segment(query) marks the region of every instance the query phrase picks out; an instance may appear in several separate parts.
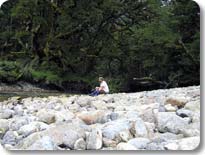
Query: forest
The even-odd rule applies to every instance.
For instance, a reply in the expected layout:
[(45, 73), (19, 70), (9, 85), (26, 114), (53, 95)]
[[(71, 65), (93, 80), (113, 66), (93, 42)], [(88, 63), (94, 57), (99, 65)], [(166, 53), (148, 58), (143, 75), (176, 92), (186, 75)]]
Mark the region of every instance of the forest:
[(196, 85), (200, 85), (200, 8), (194, 1), (188, 0), (31, 0), (8, 0), (0, 7), (0, 82), (11, 84), (23, 81), (51, 89), (70, 92), (87, 93), (98, 83), (97, 78), (102, 75), (108, 83), (111, 93), (120, 92), (133, 92), (145, 90), (160, 89)]

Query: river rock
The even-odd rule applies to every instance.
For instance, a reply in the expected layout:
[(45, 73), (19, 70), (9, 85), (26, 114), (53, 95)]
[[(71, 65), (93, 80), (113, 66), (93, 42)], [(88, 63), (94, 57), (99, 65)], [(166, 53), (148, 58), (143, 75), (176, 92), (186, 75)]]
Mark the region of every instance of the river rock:
[(18, 134), (23, 135), (25, 137), (35, 132), (41, 131), (45, 130), (49, 128), (49, 125), (45, 123), (41, 122), (34, 122), (36, 121), (32, 122), (28, 124), (21, 127), (20, 128), (18, 131)]
[(132, 138), (132, 136), (129, 130), (123, 130), (125, 131), (121, 131), (119, 134), (120, 137), (123, 142), (128, 142), (128, 140)]
[(193, 101), (189, 102), (186, 104), (184, 108), (194, 112), (196, 112), (200, 111), (200, 101)]
[(2, 112), (4, 113), (0, 113), (0, 119), (7, 119), (12, 118), (15, 112), (13, 110), (7, 109)]
[(108, 147), (110, 147), (115, 148), (117, 145), (118, 144), (117, 141), (112, 140), (107, 138), (103, 138), (103, 146)]
[(173, 141), (172, 141), (166, 145), (165, 146), (166, 149), (171, 150), (194, 150), (199, 146), (200, 142), (200, 137), (188, 137), (190, 138), (185, 138)]
[(177, 110), (176, 114), (181, 117), (192, 117), (193, 116), (193, 112), (189, 110), (185, 109), (180, 109), (178, 110)]
[(96, 108), (94, 109), (101, 110), (107, 110), (107, 105), (104, 101), (100, 100), (98, 101), (92, 101), (91, 105), (94, 107)]
[(55, 118), (55, 122), (62, 122), (70, 120), (72, 120), (75, 116), (73, 113), (67, 110), (62, 110), (60, 111), (56, 111), (54, 112)]
[(96, 129), (92, 130), (92, 132), (88, 135), (87, 140), (87, 149), (96, 150), (101, 149), (102, 145), (102, 131), (99, 129)]
[(15, 131), (7, 131), (3, 137), (2, 144), (5, 144), (16, 145), (19, 138), (19, 136), (17, 132)]
[(22, 117), (18, 116), (19, 117), (16, 117), (10, 121), (9, 125), (9, 129), (15, 131), (19, 130), (21, 126), (22, 127), (24, 125), (28, 124), (29, 122), (28, 117), (24, 116), (26, 117)]
[(189, 98), (181, 97), (173, 96), (175, 97), (170, 97), (166, 99), (165, 104), (171, 104), (172, 106), (183, 107), (184, 107), (184, 106), (189, 100)]
[(85, 112), (78, 113), (77, 116), (79, 118), (85, 122), (85, 123), (89, 125), (92, 124), (99, 123), (103, 123), (108, 122), (109, 118), (109, 116), (105, 111), (97, 110), (96, 111), (88, 112), (85, 111)]
[(128, 143), (132, 145), (138, 149), (145, 149), (147, 145), (150, 141), (149, 139), (145, 138), (135, 138), (128, 141)]
[(50, 128), (42, 132), (42, 135), (50, 137), (54, 143), (58, 146), (63, 144), (65, 146), (69, 148), (74, 149), (74, 145), (76, 141), (77, 140), (81, 138), (85, 138), (85, 130), (80, 126), (73, 125), (72, 123), (59, 123), (61, 124), (57, 124), (53, 127), (50, 127)]
[(120, 132), (125, 131), (127, 131), (131, 129), (132, 125), (133, 124), (129, 121), (125, 119), (120, 119), (118, 120), (105, 123), (102, 129), (103, 138), (104, 136), (105, 138), (113, 140), (118, 139), (118, 140), (121, 139), (120, 136)]
[(91, 103), (91, 97), (89, 96), (82, 96), (84, 97), (80, 97), (74, 102), (77, 103), (79, 105), (81, 106), (79, 107), (89, 106)]
[(0, 142), (6, 149), (15, 150), (85, 150), (87, 149), (114, 150), (186, 150), (192, 148), (196, 148), (200, 138), (200, 86), (193, 86), (189, 87), (158, 90), (140, 92), (136, 93), (120, 93), (104, 95), (100, 95), (95, 97), (91, 97), (87, 95), (73, 95), (68, 97), (65, 95), (45, 97), (31, 97), (23, 99), (9, 99), (0, 103), (0, 118), (5, 118), (0, 120)]
[(0, 138), (3, 137), (3, 136), (9, 128), (9, 120), (4, 119), (0, 119)]
[(170, 112), (174, 112), (178, 109), (176, 107), (171, 105), (172, 104), (168, 104), (163, 107), (165, 107), (165, 111)]
[(136, 137), (147, 137), (148, 135), (147, 130), (145, 124), (142, 120), (143, 119), (139, 118), (135, 121), (134, 128), (132, 128), (132, 132), (135, 136)]
[(41, 109), (43, 110), (39, 110), (41, 111), (37, 112), (36, 116), (38, 117), (38, 121), (41, 121), (48, 124), (54, 123), (56, 121), (55, 118), (55, 113), (49, 110)]
[(86, 143), (84, 139), (82, 138), (81, 138), (77, 140), (74, 145), (74, 149), (77, 150), (85, 150), (86, 148)]
[(160, 132), (169, 132), (177, 134), (181, 132), (183, 129), (187, 128), (188, 124), (188, 122), (183, 119), (175, 114), (176, 113), (170, 112), (159, 112), (157, 116), (157, 127)]
[(57, 148), (55, 144), (50, 137), (46, 136), (45, 136), (40, 139), (36, 141), (30, 146), (27, 148), (25, 149), (28, 150), (56, 150), (56, 148)]
[(116, 148), (118, 150), (137, 150), (137, 148), (132, 145), (128, 143), (126, 143), (122, 142), (118, 144)]

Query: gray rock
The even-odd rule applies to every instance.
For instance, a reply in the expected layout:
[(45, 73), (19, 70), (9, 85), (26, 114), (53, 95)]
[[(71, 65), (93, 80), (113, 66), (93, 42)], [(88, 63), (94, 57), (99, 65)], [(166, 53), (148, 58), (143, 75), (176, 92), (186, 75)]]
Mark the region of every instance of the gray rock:
[(199, 146), (200, 142), (200, 137), (197, 136), (197, 137), (184, 138), (177, 141), (179, 146), (179, 150), (194, 150)]
[(16, 117), (13, 119), (12, 120), (9, 124), (9, 129), (15, 131), (19, 130), (20, 128), (21, 127), (29, 123), (28, 118), (27, 117), (23, 117), (17, 116), (19, 117)]
[(164, 146), (162, 144), (153, 142), (148, 144), (147, 143), (146, 149), (149, 150), (165, 150)]
[(7, 131), (4, 136), (2, 142), (2, 144), (7, 144), (16, 145), (19, 138), (19, 136), (17, 132), (15, 131)]
[(85, 150), (86, 148), (86, 143), (84, 139), (82, 138), (81, 138), (77, 140), (74, 145), (74, 149), (77, 150)]
[(115, 147), (117, 146), (117, 142), (113, 140), (107, 138), (103, 138), (103, 146), (108, 147), (116, 148)]
[(147, 137), (148, 135), (148, 134), (145, 124), (142, 120), (143, 119), (138, 118), (135, 122), (134, 128), (132, 128), (131, 132), (132, 130), (132, 132), (135, 136), (136, 137)]
[(0, 119), (0, 138), (2, 138), (9, 128), (9, 120), (4, 119)]
[(102, 129), (103, 138), (104, 137), (108, 139), (111, 139), (112, 140), (120, 138), (121, 139), (119, 136), (119, 135), (121, 131), (130, 130), (132, 126), (132, 125), (128, 120), (124, 119), (118, 119), (118, 120), (105, 123)]
[(153, 123), (155, 122), (155, 118), (153, 113), (153, 109), (152, 108), (148, 108), (144, 110), (140, 116), (140, 119), (141, 117), (143, 121)]
[(27, 148), (25, 149), (28, 150), (56, 150), (56, 148), (57, 148), (55, 144), (50, 137), (45, 136), (43, 137), (42, 138), (38, 140), (30, 146)]
[(122, 142), (118, 144), (116, 148), (118, 149), (116, 150), (137, 150), (137, 148), (132, 145), (128, 143), (127, 143)]
[(43, 110), (39, 110), (41, 111), (37, 112), (36, 116), (38, 117), (38, 121), (41, 121), (48, 124), (54, 123), (56, 121), (55, 118), (55, 113), (53, 111), (49, 110), (42, 109)]
[(13, 110), (7, 109), (2, 112), (4, 113), (0, 113), (0, 119), (7, 119), (12, 118), (15, 112)]
[(166, 112), (176, 112), (177, 109), (176, 106), (172, 106), (171, 104), (168, 104), (164, 106)]
[(71, 149), (74, 149), (74, 145), (77, 140), (81, 138), (85, 138), (85, 130), (80, 126), (75, 125), (71, 123), (62, 123), (58, 124), (55, 124), (57, 125), (46, 130), (41, 132), (41, 133), (43, 136), (47, 136), (51, 138), (51, 139), (57, 146), (62, 145), (62, 144)]
[(166, 145), (165, 146), (166, 149), (171, 150), (194, 150), (199, 146), (200, 142), (200, 137), (191, 137), (189, 138), (185, 138), (173, 141), (169, 141), (171, 142)]
[(184, 120), (180, 117), (175, 114), (176, 113), (168, 112), (160, 112), (159, 114), (158, 112), (157, 119), (157, 126), (159, 131), (162, 132), (169, 132), (177, 134), (181, 132), (183, 129), (187, 128), (188, 124), (188, 122)]
[(119, 114), (114, 112), (113, 111), (110, 115), (111, 120), (114, 121), (112, 120), (117, 120), (119, 116)]
[(193, 116), (193, 112), (189, 110), (185, 109), (180, 109), (178, 110), (177, 110), (176, 114), (181, 117), (192, 117)]
[(94, 129), (96, 130), (92, 130), (92, 132), (88, 135), (87, 140), (87, 149), (94, 150), (96, 150), (101, 149), (102, 145), (102, 131), (99, 129)]
[(89, 106), (91, 103), (91, 99), (93, 99), (89, 96), (83, 96), (79, 97), (77, 100), (76, 98), (75, 104), (76, 102), (79, 106), (80, 104), (80, 107)]
[(186, 104), (184, 108), (191, 111), (196, 112), (200, 111), (200, 100), (196, 100), (198, 101), (191, 101), (187, 103)]
[(125, 131), (121, 131), (119, 134), (119, 136), (123, 142), (128, 142), (128, 140), (132, 138), (132, 136), (129, 130), (123, 130)]
[(153, 139), (154, 142), (154, 140), (157, 141), (164, 141), (175, 140), (183, 138), (183, 135), (181, 134), (176, 135), (176, 134), (168, 132), (164, 133), (160, 133), (156, 135)]
[(130, 140), (129, 139), (128, 143), (134, 146), (138, 149), (145, 149), (146, 148), (148, 143), (150, 143), (150, 140), (146, 138), (135, 138)]
[(33, 122), (31, 123), (30, 123), (19, 128), (21, 129), (18, 130), (18, 134), (23, 135), (25, 137), (35, 132), (49, 128), (48, 127), (47, 125), (42, 122)]

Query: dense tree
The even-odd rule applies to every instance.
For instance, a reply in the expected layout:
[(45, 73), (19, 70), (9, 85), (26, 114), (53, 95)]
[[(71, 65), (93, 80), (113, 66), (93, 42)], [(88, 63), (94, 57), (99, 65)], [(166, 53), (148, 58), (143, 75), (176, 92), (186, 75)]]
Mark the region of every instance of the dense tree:
[(163, 88), (199, 84), (200, 49), (199, 20), (200, 13), (197, 4), (192, 1), (182, 0), (163, 1), (157, 0), (140, 0), (136, 1), (130, 0), (37, 0), (30, 1), (26, 0), (9, 0), (2, 5), (0, 11), (0, 20), (1, 24), (0, 33), (0, 52), (1, 56), (0, 71), (0, 79), (5, 82), (15, 82), (22, 80), (49, 85), (64, 90), (86, 92), (95, 83), (97, 76), (102, 75), (107, 79), (112, 91), (138, 91), (142, 89), (146, 89)]

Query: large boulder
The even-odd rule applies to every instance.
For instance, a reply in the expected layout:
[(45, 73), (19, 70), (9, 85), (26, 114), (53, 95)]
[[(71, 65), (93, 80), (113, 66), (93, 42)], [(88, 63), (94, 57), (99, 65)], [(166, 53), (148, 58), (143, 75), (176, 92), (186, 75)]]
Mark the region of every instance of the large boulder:
[(72, 123), (59, 123), (61, 124), (57, 124), (53, 127), (50, 127), (50, 128), (42, 132), (42, 135), (50, 137), (53, 142), (58, 146), (64, 145), (64, 146), (69, 148), (74, 149), (74, 145), (77, 140), (81, 138), (85, 138), (85, 131), (81, 126), (75, 125)]
[(159, 112), (157, 116), (157, 127), (160, 132), (169, 132), (177, 134), (184, 130), (188, 126), (188, 122), (186, 121), (182, 118), (176, 115), (175, 113), (171, 112)]
[(114, 140), (116, 139), (120, 141), (121, 140), (120, 135), (121, 132), (123, 131), (127, 131), (131, 129), (132, 125), (133, 124), (129, 121), (125, 119), (120, 119), (118, 120), (105, 123), (102, 129), (102, 131), (103, 137), (109, 139)]

